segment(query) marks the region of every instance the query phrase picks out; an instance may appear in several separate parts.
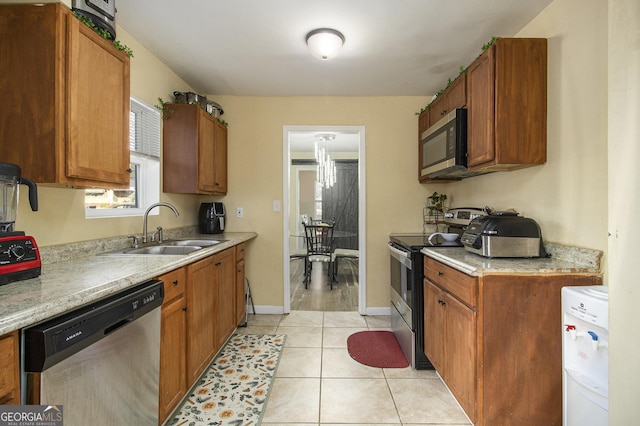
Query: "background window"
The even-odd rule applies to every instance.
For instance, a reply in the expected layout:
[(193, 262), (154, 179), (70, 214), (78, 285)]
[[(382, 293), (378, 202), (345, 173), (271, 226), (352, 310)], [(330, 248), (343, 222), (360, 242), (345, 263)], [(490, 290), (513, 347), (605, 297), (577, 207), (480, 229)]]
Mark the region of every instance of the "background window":
[(159, 111), (153, 107), (139, 100), (131, 98), (130, 121), (130, 167), (132, 171), (129, 189), (110, 189), (94, 188), (85, 190), (85, 207), (86, 217), (104, 217), (137, 216), (142, 215), (148, 206), (159, 201), (160, 187), (160, 131), (161, 119)]

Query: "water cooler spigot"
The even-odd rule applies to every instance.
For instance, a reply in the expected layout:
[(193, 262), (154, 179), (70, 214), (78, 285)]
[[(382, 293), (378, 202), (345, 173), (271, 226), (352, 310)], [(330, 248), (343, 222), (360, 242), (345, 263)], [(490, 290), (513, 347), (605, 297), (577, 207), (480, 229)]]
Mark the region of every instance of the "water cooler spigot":
[(575, 341), (577, 338), (577, 333), (576, 326), (574, 325), (569, 324), (565, 324), (565, 331), (569, 333), (571, 340)]
[(591, 337), (592, 341), (592, 347), (594, 351), (598, 351), (599, 348), (608, 348), (608, 342), (601, 339), (599, 337), (596, 333), (592, 331), (587, 331), (588, 335)]

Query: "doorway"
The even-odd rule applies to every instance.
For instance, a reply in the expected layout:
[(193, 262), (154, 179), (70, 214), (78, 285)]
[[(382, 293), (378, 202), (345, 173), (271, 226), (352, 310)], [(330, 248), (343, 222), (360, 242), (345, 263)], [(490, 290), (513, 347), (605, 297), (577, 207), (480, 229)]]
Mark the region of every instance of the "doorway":
[[(299, 237), (304, 233), (300, 220), (303, 215), (319, 218), (327, 218), (336, 219), (336, 229), (344, 228), (340, 232), (347, 237), (338, 243), (345, 248), (357, 248), (360, 256), (355, 261), (357, 265), (358, 294), (357, 311), (364, 316), (366, 312), (366, 275), (365, 196), (366, 192), (365, 179), (365, 126), (283, 126), (283, 229), (284, 313), (291, 312), (291, 269), (290, 254), (304, 241)], [(337, 179), (334, 186), (314, 192), (313, 200), (303, 194), (301, 200), (300, 182), (308, 182), (310, 176), (319, 176), (315, 151), (321, 138), (329, 135), (331, 140), (320, 144), (326, 149), (326, 153), (335, 161), (335, 175), (340, 177), (340, 184)], [(294, 158), (297, 166), (292, 165)], [(325, 181), (323, 187), (329, 186)]]

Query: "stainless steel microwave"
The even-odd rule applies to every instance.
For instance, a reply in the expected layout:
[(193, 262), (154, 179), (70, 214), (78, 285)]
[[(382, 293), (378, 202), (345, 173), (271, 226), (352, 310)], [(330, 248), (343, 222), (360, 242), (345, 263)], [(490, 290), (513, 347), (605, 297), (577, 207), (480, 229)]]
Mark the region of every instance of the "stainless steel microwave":
[(421, 175), (432, 179), (455, 178), (466, 177), (470, 175), (467, 169), (467, 110), (460, 108), (452, 111), (421, 134), (422, 154), (420, 165)]

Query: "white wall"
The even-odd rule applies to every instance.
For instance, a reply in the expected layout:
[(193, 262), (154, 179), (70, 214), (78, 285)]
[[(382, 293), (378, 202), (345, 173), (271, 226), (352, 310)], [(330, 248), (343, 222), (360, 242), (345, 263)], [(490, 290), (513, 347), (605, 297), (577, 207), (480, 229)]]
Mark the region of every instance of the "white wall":
[(640, 198), (637, 193), (640, 186), (640, 175), (638, 168), (640, 152), (640, 4), (637, 0), (609, 0), (609, 77), (608, 110), (609, 124), (609, 231), (613, 234), (609, 241), (610, 335), (610, 392), (609, 425), (627, 425), (638, 424), (640, 417), (640, 332), (638, 317), (640, 296), (640, 286), (636, 264), (638, 250), (637, 219), (640, 215)]

